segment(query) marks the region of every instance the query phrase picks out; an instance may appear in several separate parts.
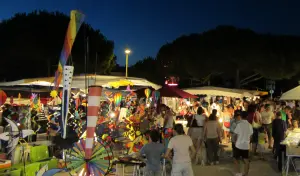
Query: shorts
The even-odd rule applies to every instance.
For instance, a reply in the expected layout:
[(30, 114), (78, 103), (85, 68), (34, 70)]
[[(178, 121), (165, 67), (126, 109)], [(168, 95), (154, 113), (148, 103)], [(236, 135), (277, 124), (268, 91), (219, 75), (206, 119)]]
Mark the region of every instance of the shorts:
[(234, 142), (233, 144), (232, 142), (232, 146), (233, 158), (234, 158), (238, 157), (237, 149)]
[(239, 149), (235, 147), (234, 158), (237, 160), (241, 159), (239, 158), (245, 159), (249, 159), (249, 150), (245, 150)]
[(257, 128), (253, 128), (253, 134), (251, 139), (251, 143), (257, 144), (258, 142), (258, 135), (259, 129)]
[(263, 144), (258, 144), (258, 150), (260, 153), (264, 153), (265, 151), (265, 145)]
[(271, 139), (272, 135), (272, 123), (270, 124), (264, 124), (262, 125), (265, 129), (267, 133), (268, 137), (268, 139)]
[(173, 163), (172, 166), (171, 176), (194, 176), (193, 170), (192, 168), (192, 164), (190, 163), (176, 163), (178, 164)]
[(203, 139), (203, 131), (204, 129), (200, 127), (194, 128), (196, 127), (191, 127), (189, 128), (190, 132), (189, 130), (190, 136), (192, 139), (192, 140), (196, 140)]

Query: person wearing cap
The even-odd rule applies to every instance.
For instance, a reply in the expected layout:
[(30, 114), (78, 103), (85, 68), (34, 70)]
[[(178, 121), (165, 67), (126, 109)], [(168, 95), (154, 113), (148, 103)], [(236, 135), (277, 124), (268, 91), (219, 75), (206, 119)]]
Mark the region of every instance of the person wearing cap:
[[(237, 139), (235, 143), (236, 150), (235, 157), (235, 161), (236, 169), (237, 173), (236, 176), (248, 176), (249, 168), (250, 164), (249, 159), (250, 139), (253, 133), (253, 129), (251, 124), (247, 121), (248, 113), (244, 111), (241, 114), (242, 119), (237, 125), (234, 131), (234, 132), (237, 136)], [(242, 174), (240, 173), (239, 164), (239, 160), (241, 157), (244, 163), (244, 174)]]

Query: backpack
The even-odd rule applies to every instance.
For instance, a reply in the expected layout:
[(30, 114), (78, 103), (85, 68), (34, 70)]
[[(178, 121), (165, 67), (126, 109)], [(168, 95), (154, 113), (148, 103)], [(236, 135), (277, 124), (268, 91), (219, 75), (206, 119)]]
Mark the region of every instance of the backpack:
[(190, 127), (198, 127), (198, 124), (196, 118), (195, 120), (195, 116), (194, 114), (189, 124), (187, 125)]

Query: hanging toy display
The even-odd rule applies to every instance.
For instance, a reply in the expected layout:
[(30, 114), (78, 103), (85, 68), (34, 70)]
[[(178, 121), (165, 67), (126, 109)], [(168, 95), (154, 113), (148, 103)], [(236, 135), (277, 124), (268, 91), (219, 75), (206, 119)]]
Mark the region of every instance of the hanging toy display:
[(33, 92), (30, 99), (31, 103), (30, 107), (38, 112), (40, 112), (41, 108), (40, 110), (40, 104), (41, 106), (40, 101), (38, 94), (34, 93)]
[(115, 107), (119, 107), (121, 103), (122, 99), (122, 93), (119, 92), (114, 94), (114, 99)]
[(6, 101), (7, 97), (6, 93), (2, 90), (0, 88), (0, 106), (4, 104)]
[(156, 90), (154, 91), (153, 91), (152, 95), (152, 99), (154, 103), (154, 106), (157, 107), (157, 104), (160, 97), (160, 92)]
[(149, 96), (151, 95), (151, 91), (148, 87), (146, 90), (145, 88), (146, 101), (147, 105), (149, 102)]
[(52, 90), (50, 93), (51, 98), (55, 98), (59, 95), (58, 94), (56, 90)]

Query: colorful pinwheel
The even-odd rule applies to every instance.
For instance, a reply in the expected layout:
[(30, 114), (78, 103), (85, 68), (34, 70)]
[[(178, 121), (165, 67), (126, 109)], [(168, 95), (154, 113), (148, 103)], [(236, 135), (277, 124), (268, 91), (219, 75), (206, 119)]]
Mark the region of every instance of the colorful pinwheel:
[(115, 93), (114, 96), (114, 102), (116, 107), (118, 107), (120, 104), (122, 100), (122, 95), (119, 91), (118, 93)]
[(107, 175), (110, 171), (112, 167), (112, 163), (111, 160), (113, 157), (112, 152), (109, 146), (104, 143), (102, 143), (95, 141), (93, 145), (93, 148), (92, 155), (91, 159), (86, 160), (85, 157), (85, 140), (82, 139), (78, 141), (80, 142), (75, 143), (69, 154), (66, 155), (67, 164), (67, 168), (71, 170), (71, 174), (73, 174), (85, 176), (91, 175), (98, 176), (102, 176)]

